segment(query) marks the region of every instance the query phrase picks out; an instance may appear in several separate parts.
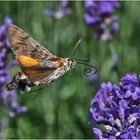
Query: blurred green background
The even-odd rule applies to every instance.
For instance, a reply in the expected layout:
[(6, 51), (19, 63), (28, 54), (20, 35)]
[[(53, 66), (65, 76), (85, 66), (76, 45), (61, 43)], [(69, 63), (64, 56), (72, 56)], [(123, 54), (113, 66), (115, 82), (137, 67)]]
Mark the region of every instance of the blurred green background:
[[(71, 15), (64, 17), (60, 20), (56, 20), (44, 14), (44, 9), (47, 7), (52, 7), (58, 9), (59, 2), (54, 2), (44, 1), (40, 2), (26, 1), (22, 2), (10, 1), (4, 2), (0, 1), (0, 13), (3, 17), (8, 16), (13, 19), (13, 23), (21, 28), (49, 50), (56, 56), (67, 57), (78, 40), (82, 37), (82, 42), (79, 48), (76, 49), (75, 54), (75, 58), (90, 59), (90, 63), (98, 68), (97, 74), (99, 77), (99, 82), (103, 82), (110, 81), (114, 83), (118, 82), (119, 78), (126, 73), (139, 73), (140, 59), (139, 51), (140, 53), (140, 7), (139, 9), (140, 2), (122, 2), (122, 7), (118, 10), (117, 14), (119, 17), (119, 23), (120, 27), (119, 31), (111, 42), (106, 42), (92, 39), (93, 30), (84, 23), (83, 17), (85, 12), (84, 6), (84, 2), (76, 1), (71, 1), (70, 5), (73, 11)], [(14, 118), (10, 118), (10, 122), (8, 130), (7, 138), (94, 138), (92, 131), (92, 127), (88, 124), (89, 118), (89, 109), (91, 105), (91, 100), (94, 96), (100, 85), (94, 84), (90, 82), (83, 72), (85, 66), (77, 65), (74, 69), (69, 72), (49, 86), (46, 86), (41, 90), (30, 93), (21, 94), (19, 95), (20, 103), (28, 107), (28, 112), (17, 116)], [(113, 61), (112, 57), (114, 51), (119, 57), (119, 74), (112, 70)], [(11, 70), (13, 75), (19, 70), (18, 66)], [(11, 60), (15, 59), (13, 54)]]

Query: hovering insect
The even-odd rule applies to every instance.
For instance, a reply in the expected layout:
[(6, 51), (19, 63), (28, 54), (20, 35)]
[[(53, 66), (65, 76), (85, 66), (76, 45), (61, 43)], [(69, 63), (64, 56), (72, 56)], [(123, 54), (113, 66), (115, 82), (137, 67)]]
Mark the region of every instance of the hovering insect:
[[(15, 89), (24, 91), (26, 89), (29, 91), (31, 87), (40, 85), (45, 84), (49, 85), (51, 83), (63, 75), (70, 70), (73, 69), (76, 64), (76, 63), (83, 64), (90, 66), (89, 64), (85, 63), (85, 61), (80, 59), (74, 60), (70, 58), (62, 58), (54, 55), (49, 51), (33, 39), (26, 33), (23, 30), (16, 26), (11, 24), (8, 28), (7, 31), (12, 50), (18, 61), (21, 68), (22, 72), (19, 72), (16, 74), (11, 82), (7, 84), (7, 90), (11, 90)], [(77, 44), (74, 48), (71, 53), (71, 55), (80, 42), (79, 40)], [(95, 72), (96, 72), (96, 68), (94, 67), (95, 68)]]

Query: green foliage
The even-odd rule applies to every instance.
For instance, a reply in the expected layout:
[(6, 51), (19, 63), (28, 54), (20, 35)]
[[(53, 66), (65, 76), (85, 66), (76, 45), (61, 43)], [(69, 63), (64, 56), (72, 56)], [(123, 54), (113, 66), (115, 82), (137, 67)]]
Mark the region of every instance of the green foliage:
[[(68, 55), (81, 36), (83, 41), (75, 53), (75, 58), (83, 58), (90, 59), (92, 64), (96, 66), (100, 77), (100, 82), (112, 81), (114, 83), (118, 81), (119, 77), (127, 73), (139, 73), (140, 60), (139, 62), (140, 43), (139, 39), (140, 33), (140, 13), (139, 2), (122, 2), (123, 6), (117, 14), (119, 15), (120, 30), (113, 40), (112, 42), (106, 42), (93, 40), (92, 36), (93, 30), (86, 26), (83, 19), (84, 11), (84, 2), (71, 2), (71, 6), (73, 10), (73, 14), (69, 16), (65, 17), (60, 20), (55, 20), (44, 14), (43, 10), (47, 7), (58, 7), (59, 2), (50, 2), (24, 1), (22, 2), (18, 1), (10, 2), (0, 2), (0, 13), (3, 17), (8, 15), (12, 18), (14, 24), (20, 27), (54, 54), (63, 57), (68, 57)], [(89, 111), (91, 99), (93, 98), (97, 90), (96, 86), (90, 83), (83, 73), (83, 66), (78, 64), (75, 68), (58, 80), (49, 86), (44, 86), (42, 90), (36, 91), (32, 93), (27, 93), (19, 95), (20, 99), (20, 103), (27, 106), (29, 111), (26, 113), (10, 119), (10, 126), (8, 130), (7, 138), (93, 138), (92, 129), (88, 124), (89, 118)], [(120, 59), (119, 72), (119, 76), (113, 71), (111, 70), (112, 64), (112, 50), (118, 54)], [(16, 66), (12, 71), (14, 75), (18, 70)], [(13, 56), (8, 59), (14, 59)], [(1, 112), (0, 116), (5, 113)]]

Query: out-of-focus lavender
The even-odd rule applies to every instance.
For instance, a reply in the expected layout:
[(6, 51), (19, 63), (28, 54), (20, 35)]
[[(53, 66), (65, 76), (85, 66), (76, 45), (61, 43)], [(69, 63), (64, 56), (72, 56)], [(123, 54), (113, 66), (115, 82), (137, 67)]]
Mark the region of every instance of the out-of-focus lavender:
[(0, 139), (2, 139), (6, 138), (9, 124), (9, 121), (7, 117), (5, 117), (1, 119), (0, 122)]
[(115, 12), (120, 6), (119, 2), (116, 0), (107, 1), (99, 0), (100, 1), (92, 0), (85, 0), (85, 7), (86, 11), (84, 17), (85, 23), (91, 27), (95, 31), (94, 38), (103, 40), (107, 41), (108, 40), (112, 40), (114, 35), (115, 35), (119, 28), (118, 17), (114, 15)]
[(132, 74), (126, 74), (125, 76), (121, 78), (121, 81), (117, 84), (113, 84), (109, 82), (107, 83), (102, 83), (100, 88), (97, 92), (95, 96), (92, 100), (91, 103), (92, 103), (92, 107), (90, 109), (90, 114), (91, 120), (90, 118), (90, 123), (93, 127), (93, 132), (99, 140), (100, 139), (140, 139), (140, 75)]
[(27, 108), (23, 106), (19, 105), (16, 91), (12, 91), (12, 92), (7, 91), (6, 87), (5, 86), (9, 79), (10, 81), (10, 72), (9, 68), (17, 64), (17, 62), (16, 61), (8, 62), (7, 57), (10, 52), (9, 45), (10, 45), (9, 42), (7, 35), (7, 28), (12, 22), (11, 18), (10, 17), (6, 17), (4, 21), (4, 24), (0, 25), (0, 106), (4, 108), (5, 109), (7, 109), (10, 116), (13, 117), (20, 113), (27, 111)]
[(64, 0), (61, 2), (60, 3), (58, 10), (56, 10), (52, 8), (46, 8), (44, 11), (45, 14), (52, 17), (56, 19), (61, 19), (62, 17), (70, 15), (72, 12), (71, 8), (69, 8), (69, 1), (68, 0)]

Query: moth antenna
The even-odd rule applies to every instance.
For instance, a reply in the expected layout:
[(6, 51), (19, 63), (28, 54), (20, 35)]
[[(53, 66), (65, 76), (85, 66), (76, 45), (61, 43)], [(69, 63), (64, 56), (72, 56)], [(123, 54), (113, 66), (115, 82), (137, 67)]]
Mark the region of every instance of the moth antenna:
[(89, 59), (75, 59), (75, 61), (87, 62), (91, 62), (90, 61)]
[(79, 39), (75, 46), (74, 47), (69, 55), (69, 59), (73, 53), (77, 47), (78, 47), (82, 40), (83, 39)]

